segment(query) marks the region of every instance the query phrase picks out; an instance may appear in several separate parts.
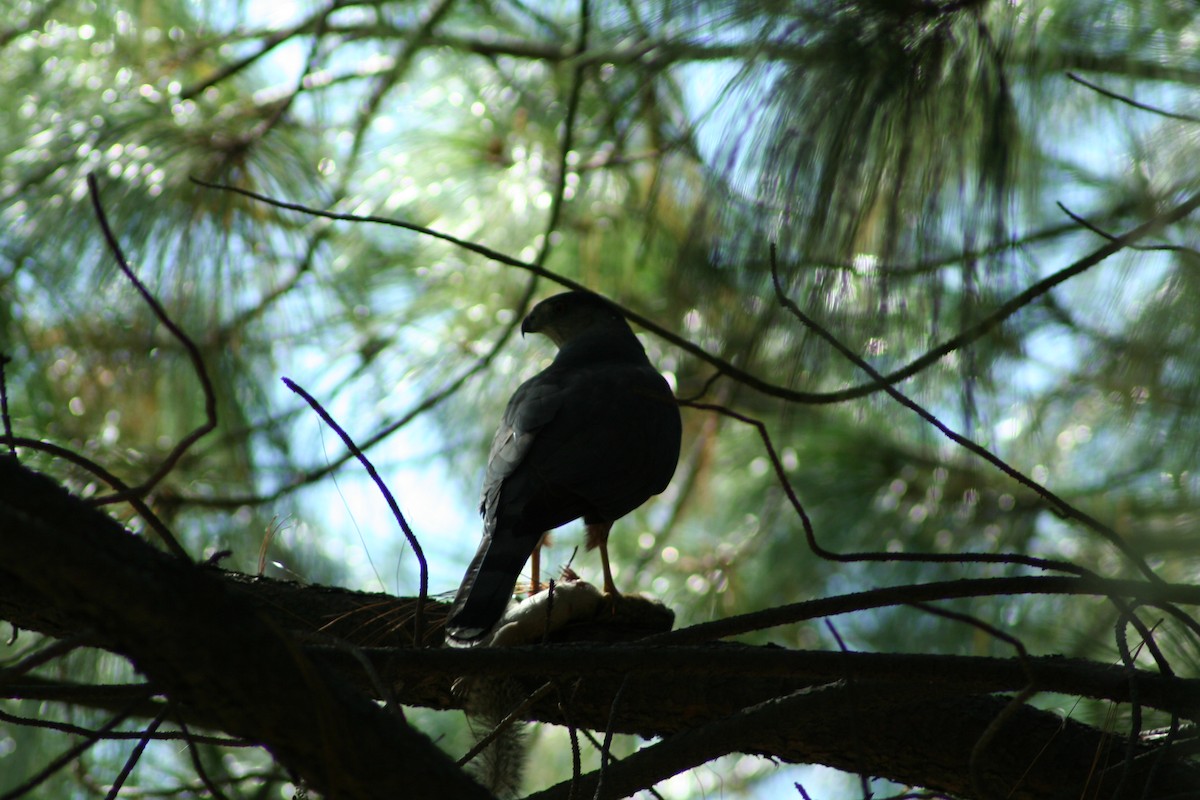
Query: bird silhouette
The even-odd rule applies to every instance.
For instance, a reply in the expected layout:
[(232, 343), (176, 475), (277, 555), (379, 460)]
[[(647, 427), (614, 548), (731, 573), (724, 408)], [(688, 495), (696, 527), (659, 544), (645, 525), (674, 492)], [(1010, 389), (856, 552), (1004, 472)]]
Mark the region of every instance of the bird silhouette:
[(543, 333), (560, 348), (552, 365), (520, 386), (510, 400), (491, 446), (480, 506), (484, 522), (481, 542), (455, 597), (446, 628), (451, 638), (465, 642), (478, 640), (493, 628), (507, 607), (520, 572), (546, 532), (582, 516), (587, 526), (587, 549), (600, 548), (605, 593), (616, 593), (608, 560), (607, 539), (611, 524), (666, 488), (674, 473), (680, 453), (681, 419), (670, 387), (649, 361), (641, 344), (617, 308), (599, 295), (585, 292), (566, 292), (541, 301), (522, 322), (522, 333)]

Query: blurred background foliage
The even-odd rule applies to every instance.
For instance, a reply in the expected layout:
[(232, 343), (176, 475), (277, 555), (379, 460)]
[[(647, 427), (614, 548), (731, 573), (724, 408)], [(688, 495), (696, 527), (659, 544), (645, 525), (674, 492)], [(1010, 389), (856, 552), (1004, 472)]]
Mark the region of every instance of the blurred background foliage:
[[(340, 448), (277, 379), (287, 374), (323, 401), (389, 477), (431, 560), (433, 591), (452, 591), (476, 542), (475, 498), (490, 435), (511, 390), (552, 356), (550, 344), (512, 336), (526, 297), (552, 294), (553, 284), (411, 231), (309, 217), (190, 181), (223, 182), (316, 208), (406, 220), (474, 241), (588, 285), (770, 384), (817, 395), (813, 403), (791, 403), (736, 383), (659, 337), (643, 340), (681, 397), (723, 404), (764, 421), (824, 546), (839, 551), (1022, 553), (1068, 559), (1113, 577), (1137, 572), (1099, 537), (1050, 513), (1034, 495), (959, 448), (878, 391), (835, 403), (836, 393), (870, 380), (780, 307), (772, 287), (767, 245), (777, 243), (780, 280), (791, 299), (884, 374), (984, 319), (1004, 301), (1200, 189), (1195, 92), (1200, 8), (1177, 0), (984, 2), (647, 2), (531, 3), (524, 0), (316, 2), (17, 0), (0, 23), (0, 331), (14, 432), (75, 448), (135, 484), (202, 418), (202, 394), (185, 354), (116, 271), (86, 199), (85, 175), (97, 175), (108, 215), (140, 277), (201, 349), (215, 385), (220, 425), (169, 474), (151, 501), (195, 556), (231, 549), (230, 566), (254, 572), (267, 536), (269, 574), (413, 595), (417, 567), (375, 493)], [(1195, 582), (1200, 566), (1197, 500), (1200, 282), (1194, 218), (1116, 254), (900, 384), (903, 391), (1025, 473), (1120, 532), (1166, 581)], [(685, 452), (670, 490), (619, 526), (612, 539), (620, 586), (661, 597), (685, 624), (808, 598), (912, 581), (1023, 573), (1024, 568), (902, 563), (832, 564), (812, 555), (753, 429), (711, 413), (685, 410)], [(1031, 651), (1116, 660), (1112, 609), (1095, 600), (1012, 597), (956, 604), (1019, 637)], [(834, 621), (850, 649), (1010, 655), (1010, 646), (961, 624), (897, 608)], [(668, 797), (767, 795), (815, 773), (755, 759), (729, 759), (664, 785)], [(14, 786), (57, 752), (56, 735), (0, 721), (0, 790)], [(207, 752), (232, 796), (277, 796), (286, 782), (259, 753)], [(38, 791), (46, 797), (93, 796), (116, 772), (127, 749), (109, 743)], [(153, 747), (132, 778), (150, 794), (190, 782), (185, 753)], [(558, 731), (539, 732), (530, 788), (569, 775), (570, 753)], [(413, 720), (456, 754), (468, 746), (461, 715), (414, 712)], [(1158, 642), (1178, 673), (1196, 674), (1198, 644), (1168, 621)], [(97, 654), (58, 663), (74, 679), (119, 681), (127, 667)], [(812, 623), (754, 637), (791, 646), (837, 647), (828, 629)], [(104, 490), (91, 475), (29, 450), (22, 458), (90, 495)], [(87, 723), (85, 710), (6, 702), (11, 713)], [(558, 534), (549, 563), (567, 564), (580, 538), (573, 527)], [(1096, 723), (1112, 710), (1064, 701), (1067, 712)], [(113, 507), (136, 530), (142, 525), (127, 507)], [(1097, 231), (1074, 222), (1056, 203), (1089, 220)], [(594, 580), (593, 557), (572, 564)], [(560, 191), (561, 217), (547, 230)]]

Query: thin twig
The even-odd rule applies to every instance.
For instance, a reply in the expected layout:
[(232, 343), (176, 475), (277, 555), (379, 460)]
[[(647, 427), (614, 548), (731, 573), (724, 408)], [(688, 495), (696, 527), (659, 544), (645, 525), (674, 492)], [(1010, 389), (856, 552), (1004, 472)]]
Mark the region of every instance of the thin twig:
[(146, 503), (141, 496), (123, 481), (96, 462), (72, 450), (53, 443), (22, 437), (6, 436), (5, 440), (10, 446), (19, 447), (45, 452), (81, 467), (102, 480), (124, 497), (124, 498), (176, 556), (185, 559), (190, 559), (189, 555), (163, 522)]
[(1135, 609), (1129, 608), (1129, 615), (1121, 615), (1115, 625), (1114, 635), (1123, 666), (1128, 674), (1129, 689), (1130, 721), (1121, 773), (1112, 796), (1120, 798), (1131, 774), (1142, 730), (1143, 713), (1134, 657), (1128, 645), (1127, 627)]
[(609, 764), (615, 725), (621, 700), (630, 678), (630, 674), (626, 673), (614, 694), (610, 705), (603, 743), (600, 753), (600, 764), (597, 773), (596, 784), (592, 800), (602, 800), (602, 791)]
[[(717, 412), (753, 426), (759, 434), (778, 481), (794, 511), (800, 519), (809, 548), (821, 558), (839, 562), (853, 562), (866, 561), (889, 562), (898, 561), (928, 563), (990, 563), (1017, 564), (1042, 569), (1062, 571), (1078, 576), (1098, 577), (1094, 572), (1064, 560), (1037, 557), (1014, 553), (895, 553), (883, 551), (842, 554), (827, 549), (818, 542), (813, 525), (798, 497), (774, 446), (766, 426), (762, 421), (719, 405), (702, 403), (680, 403), (692, 408)], [(886, 387), (889, 392), (896, 391), (891, 387)]]
[(0, 418), (2, 418), (4, 435), (7, 439), (11, 456), (15, 459), (17, 455), (16, 446), (12, 443), (13, 435), (13, 428), (9, 410), (5, 366), (13, 360), (7, 355), (0, 352)]
[(539, 267), (543, 267), (547, 261), (551, 247), (552, 234), (556, 231), (560, 222), (562, 209), (565, 199), (569, 162), (569, 156), (573, 141), (584, 78), (586, 63), (580, 58), (587, 50), (590, 21), (589, 5), (588, 0), (580, 0), (579, 19), (579, 31), (575, 46), (575, 55), (576, 59), (559, 148), (558, 172), (555, 192), (553, 196), (541, 247), (533, 263)]
[(145, 729), (110, 788), (106, 796), (106, 800), (116, 800), (125, 781), (139, 760), (148, 743), (164, 720), (168, 712), (165, 708)]
[(981, 631), (1012, 646), (1016, 653), (1019, 664), (1031, 684), (1036, 683), (1030, 662), (1027, 649), (1019, 639), (974, 616), (950, 610), (939, 608), (923, 602), (915, 602), (908, 604), (926, 613), (947, 619), (964, 623), (976, 628)]
[(1084, 86), (1104, 96), (1126, 104), (1138, 109), (1172, 119), (1194, 123), (1200, 123), (1200, 118), (1190, 115), (1165, 110), (1152, 105), (1146, 104), (1104, 88), (1079, 76), (1073, 72), (1067, 72), (1066, 76), (1071, 80)]
[(0, 683), (9, 683), (15, 678), (53, 660), (66, 655), (83, 646), (84, 642), (83, 637), (75, 636), (69, 638), (57, 640), (24, 657), (13, 666), (0, 669)]
[(330, 14), (337, 10), (342, 3), (342, 0), (330, 0), (323, 11), (317, 18), (309, 50), (298, 76), (294, 87), (283, 100), (275, 104), (273, 111), (259, 123), (246, 136), (246, 141), (260, 140), (275, 127), (293, 105), (302, 92), (306, 90), (306, 81), (313, 72), (321, 49), (320, 45), (324, 32), (325, 24)]
[[(389, 423), (366, 439), (360, 446), (363, 451), (367, 450), (459, 391), (466, 382), (489, 366), (521, 324), (522, 316), (518, 314), (512, 319), (486, 353), (474, 363), (442, 388), (424, 398), (398, 419)], [(313, 483), (334, 472), (355, 457), (348, 452), (332, 461), (303, 473), (300, 477), (267, 494), (212, 497), (187, 497), (186, 502), (194, 506), (228, 508), (244, 505), (259, 505), (272, 502), (302, 487)], [(532, 282), (525, 292), (519, 307), (527, 306), (533, 292)]]
[[(144, 731), (103, 731), (63, 722), (16, 715), (0, 710), (0, 720), (16, 726), (39, 728), (72, 735), (90, 737), (94, 736), (113, 741), (137, 740), (144, 735)], [(257, 747), (259, 744), (243, 739), (215, 736), (192, 736), (194, 740), (201, 743), (222, 747), (241, 748)], [(157, 741), (181, 741), (187, 738), (181, 731), (158, 731), (151, 738)], [(69, 702), (64, 699), (56, 699), (55, 702)]]
[(366, 657), (361, 648), (339, 637), (332, 637), (334, 646), (351, 655), (362, 668), (371, 685), (376, 697), (384, 701), (384, 710), (394, 715), (401, 721), (405, 722), (405, 716), (403, 708), (396, 698), (391, 684), (384, 681), (373, 663)]
[(976, 797), (985, 797), (989, 796), (982, 790), (985, 785), (982, 763), (982, 755), (1008, 721), (1038, 692), (1032, 684), (1024, 687), (1016, 693), (997, 715), (991, 721), (973, 745), (969, 760), (969, 779)]
[(0, 796), (0, 800), (15, 800), (31, 791), (71, 763), (102, 739), (110, 731), (133, 713), (133, 709), (127, 709), (114, 716), (110, 720), (48, 763), (44, 768), (8, 792)]
[[(580, 730), (580, 732), (596, 750), (599, 753), (606, 754), (601, 757), (606, 757), (611, 764), (619, 763), (622, 759), (611, 752), (611, 748), (606, 748), (604, 743), (596, 738), (592, 732), (585, 728)], [(663, 795), (652, 787), (648, 787), (643, 790), (651, 796), (660, 800), (664, 800)]]
[(283, 377), (283, 382), (288, 388), (306, 401), (321, 418), (341, 439), (346, 447), (363, 466), (384, 497), (414, 552), (419, 564), (419, 590), (414, 621), (414, 646), (421, 647), (423, 643), (424, 606), (428, 596), (428, 566), (425, 556), (417, 538), (407, 522), (396, 500), (370, 461), (345, 431), (332, 417), (315, 398), (289, 378)]
[(1176, 713), (1171, 713), (1171, 723), (1164, 741), (1157, 749), (1153, 764), (1146, 775), (1142, 800), (1149, 800), (1149, 793), (1152, 786), (1157, 772), (1165, 762), (1180, 731), (1180, 715)]
[(972, 327), (947, 340), (906, 365), (869, 384), (829, 394), (822, 402), (835, 402), (862, 397), (913, 376), (950, 353), (978, 340), (1012, 316), (1059, 285), (1088, 270), (1137, 241), (1162, 229), (1184, 218), (1200, 207), (1200, 192), (1196, 192), (1176, 207), (1153, 218), (1116, 238), (1079, 260), (1037, 282), (1000, 305), (996, 310)]
[(229, 78), (250, 66), (293, 37), (305, 31), (323, 26), (326, 18), (340, 4), (332, 3), (331, 5), (318, 11), (290, 28), (283, 30), (273, 30), (260, 36), (265, 40), (258, 50), (220, 68), (207, 77), (180, 91), (180, 99), (187, 100), (195, 97), (205, 90)]
[(940, 608), (923, 603), (913, 603), (912, 606), (930, 614), (970, 625), (1012, 646), (1016, 652), (1018, 661), (1029, 682), (1008, 703), (979, 736), (972, 748), (969, 761), (969, 773), (972, 787), (977, 797), (985, 797), (982, 758), (983, 754), (1007, 721), (1027, 701), (1037, 693), (1036, 680), (1028, 656), (1028, 651), (1019, 639), (974, 616)]
[(186, 723), (178, 717), (176, 721), (184, 735), (193, 768), (201, 782), (212, 796), (213, 800), (228, 800), (227, 796), (219, 789), (207, 772), (200, 757), (199, 750)]
[(843, 639), (833, 622), (829, 619), (824, 619), (824, 623), (826, 627), (830, 632), (838, 646), (839, 650), (843, 652), (850, 652)]
[[(548, 587), (546, 591), (546, 602), (545, 623), (543, 628), (541, 644), (550, 644), (550, 637), (553, 632), (552, 628), (554, 604), (556, 597), (556, 581), (552, 578), (548, 580)], [(545, 538), (544, 534), (541, 540), (536, 547), (541, 548)]]
[[(766, 395), (797, 403), (818, 405), (839, 403), (868, 396), (890, 385), (910, 378), (949, 354), (977, 340), (1057, 286), (1090, 269), (1131, 244), (1187, 216), (1200, 207), (1200, 191), (1176, 207), (1157, 216), (1098, 248), (1090, 254), (1027, 288), (1004, 303), (974, 326), (945, 341), (904, 366), (872, 382), (832, 392), (802, 392), (762, 379), (705, 350), (693, 342), (618, 304), (624, 316), (641, 327), (720, 371), (724, 375)], [(209, 182), (191, 176), (191, 182), (209, 188), (236, 193), (279, 208), (318, 217), (342, 221), (375, 223), (411, 231), (440, 240), (508, 266), (520, 269), (573, 290), (586, 291), (587, 287), (535, 264), (517, 259), (488, 247), (430, 228), (406, 221), (371, 215), (359, 215), (326, 211), (272, 198), (244, 188)]]
[[(1118, 237), (1104, 230), (1097, 225), (1072, 211), (1061, 201), (1056, 201), (1056, 205), (1073, 221), (1079, 225), (1109, 241), (1116, 241)], [(1182, 253), (1194, 256), (1200, 256), (1194, 249), (1179, 245), (1166, 244), (1156, 245), (1131, 245), (1127, 249), (1142, 252), (1171, 252)]]
[[(955, 443), (991, 464), (1021, 485), (1033, 491), (1063, 518), (1072, 519), (1099, 534), (1117, 549), (1132, 564), (1150, 580), (1157, 582), (1163, 581), (1136, 551), (1113, 529), (1070, 503), (964, 435), (956, 432), (919, 404), (888, 383), (886, 378), (803, 311), (785, 292), (774, 264), (775, 246), (770, 247), (773, 283), (778, 301), (803, 324), (827, 342), (845, 358), (878, 382), (882, 389), (898, 402), (915, 413)], [(1083, 569), (1071, 564), (1069, 571), (1083, 575)], [(1195, 198), (1200, 207), (1200, 193)]]
[(452, 7), (454, 0), (437, 0), (436, 5), (425, 10), (418, 24), (405, 36), (398, 54), (384, 72), (379, 73), (370, 93), (361, 104), (345, 166), (341, 171), (344, 177), (339, 187), (339, 194), (344, 194), (357, 169), (368, 131), (385, 97), (402, 78), (422, 46), (427, 43), (430, 35)]
[(568, 793), (567, 800), (574, 800), (578, 789), (579, 783), (582, 777), (581, 750), (578, 729), (574, 724), (568, 724), (568, 730), (572, 753), (572, 773)]
[(1177, 584), (1153, 584), (1140, 581), (1103, 579), (1093, 575), (1084, 577), (1050, 576), (1021, 576), (954, 580), (883, 588), (783, 605), (698, 624), (643, 639), (642, 643), (698, 644), (822, 617), (918, 602), (1025, 594), (1112, 597), (1135, 597), (1145, 603), (1157, 606), (1168, 603), (1200, 605), (1200, 587)]
[(124, 495), (133, 492), (141, 496), (148, 494), (176, 465), (185, 452), (198, 440), (216, 428), (217, 422), (216, 399), (215, 392), (199, 349), (192, 340), (170, 317), (162, 306), (133, 272), (109, 223), (101, 203), (99, 189), (94, 173), (88, 173), (87, 184), (94, 212), (103, 232), (106, 241), (121, 270), (133, 285), (159, 321), (180, 343), (187, 353), (201, 385), (204, 397), (205, 422), (179, 441), (153, 474), (138, 486), (128, 491), (97, 500), (108, 503), (118, 502), (127, 499)]
[(510, 727), (525, 720), (525, 715), (532, 705), (542, 699), (554, 689), (554, 682), (547, 682), (530, 694), (501, 720), (483, 737), (476, 742), (456, 763), (460, 767), (465, 766), (480, 754)]
[[(772, 242), (770, 249), (773, 282), (779, 302), (804, 324), (828, 342), (842, 355), (880, 383), (885, 392), (928, 422), (953, 441), (977, 455), (1041, 497), (1062, 517), (1080, 522), (1106, 539), (1152, 582), (1164, 582), (1117, 532), (1019, 471), (972, 440), (953, 431), (920, 405), (886, 382), (882, 376), (829, 332), (805, 314), (783, 291), (775, 265), (775, 247)], [(1092, 571), (1064, 561), (1016, 555), (1004, 557), (1015, 563), (1067, 571), (1080, 576), (1099, 577)], [(1155, 604), (1200, 635), (1200, 622), (1169, 603)], [(758, 422), (760, 434), (767, 443), (777, 475), (785, 476), (782, 465), (769, 442), (764, 425)], [(788, 495), (805, 525), (806, 536), (812, 527), (792, 491)], [(941, 561), (940, 555), (929, 555), (922, 560)], [(907, 554), (894, 554), (894, 560), (907, 560)], [(987, 558), (971, 557), (971, 561), (987, 561)], [(1120, 601), (1110, 597), (1110, 601), (1120, 607)], [(810, 545), (815, 543), (815, 537), (809, 536)], [(784, 483), (785, 489), (790, 490), (790, 483)]]

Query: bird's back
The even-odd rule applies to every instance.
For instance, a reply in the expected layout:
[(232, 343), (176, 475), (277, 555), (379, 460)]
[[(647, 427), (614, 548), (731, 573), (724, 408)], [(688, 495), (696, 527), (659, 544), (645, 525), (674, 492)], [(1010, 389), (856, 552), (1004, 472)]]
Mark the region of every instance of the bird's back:
[(673, 474), (680, 450), (681, 422), (670, 386), (650, 363), (638, 341), (623, 320), (616, 326), (580, 335), (563, 345), (551, 366), (521, 386), (510, 401), (492, 445), (481, 501), (484, 526), (483, 539), (456, 597), (448, 625), (455, 637), (470, 639), (491, 627), (503, 612), (521, 569), (543, 533), (582, 516), (587, 522), (614, 522), (666, 488)]

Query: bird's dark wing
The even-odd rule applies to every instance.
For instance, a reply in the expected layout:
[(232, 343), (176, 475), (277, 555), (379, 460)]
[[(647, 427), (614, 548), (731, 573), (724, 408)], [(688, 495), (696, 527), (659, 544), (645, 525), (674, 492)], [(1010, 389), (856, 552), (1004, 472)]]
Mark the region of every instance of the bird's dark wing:
[(555, 418), (569, 393), (568, 387), (561, 377), (544, 372), (521, 385), (511, 398), (492, 442), (482, 492), (480, 510), (484, 518), (484, 531), (478, 548), (460, 585), (448, 617), (447, 630), (455, 639), (474, 640), (488, 631), (501, 616), (510, 599), (518, 576), (543, 531), (531, 532), (517, 531), (509, 518), (514, 517), (519, 522), (524, 499), (514, 496), (497, 538), (497, 516), (502, 486), (524, 463), (540, 432)]
[(486, 520), (489, 507), (494, 508), (497, 495), (505, 479), (511, 475), (525, 459), (538, 434), (559, 412), (571, 393), (569, 375), (543, 372), (519, 387), (510, 400), (491, 445), (485, 478), (481, 494), (480, 509)]
[(665, 380), (647, 362), (642, 364), (606, 363), (571, 370), (571, 384), (559, 413), (535, 440), (527, 459), (531, 493), (540, 500), (536, 510), (538, 523), (549, 529), (579, 517), (598, 522), (614, 522), (666, 488), (673, 474), (679, 455), (680, 421), (674, 398)]
[(591, 521), (614, 521), (667, 487), (679, 454), (680, 426), (678, 411), (668, 385), (642, 355), (640, 359), (579, 365), (557, 363), (521, 386), (511, 400), (493, 443), (483, 490), (484, 535), (456, 598), (447, 627), (456, 639), (473, 639), (485, 633), (503, 614), (520, 571), (544, 532), (582, 516)]

